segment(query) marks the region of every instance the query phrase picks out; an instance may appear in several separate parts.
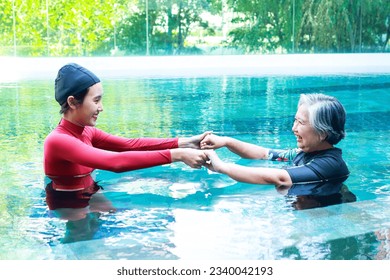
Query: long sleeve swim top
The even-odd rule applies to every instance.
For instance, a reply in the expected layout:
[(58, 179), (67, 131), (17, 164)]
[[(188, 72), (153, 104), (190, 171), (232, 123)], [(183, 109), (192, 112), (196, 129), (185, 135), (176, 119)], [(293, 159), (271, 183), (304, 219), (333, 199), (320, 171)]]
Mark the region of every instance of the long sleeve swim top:
[(72, 190), (84, 187), (81, 178), (88, 175), (95, 169), (101, 169), (116, 172), (122, 172), (156, 166), (171, 163), (171, 154), (169, 150), (178, 147), (178, 138), (126, 138), (112, 135), (90, 126), (82, 127), (72, 123), (62, 118), (59, 124), (46, 138), (44, 144), (44, 170), (46, 175), (53, 180), (58, 189)]
[(293, 166), (285, 166), (284, 168), (289, 174), (293, 183), (292, 187), (288, 191), (288, 195), (328, 195), (339, 192), (343, 183), (348, 177), (350, 173), (347, 166), (342, 157), (342, 150), (338, 148), (330, 148), (330, 149), (308, 153), (302, 152), (304, 151), (297, 152), (297, 149), (287, 150), (269, 150), (269, 160), (287, 161), (291, 161)]

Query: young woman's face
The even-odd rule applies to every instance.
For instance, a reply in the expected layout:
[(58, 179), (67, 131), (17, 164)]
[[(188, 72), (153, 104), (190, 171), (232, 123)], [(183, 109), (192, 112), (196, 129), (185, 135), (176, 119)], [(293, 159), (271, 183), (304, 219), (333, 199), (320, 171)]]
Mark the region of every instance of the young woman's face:
[(99, 113), (103, 111), (102, 96), (103, 98), (103, 89), (101, 83), (97, 83), (89, 88), (87, 95), (86, 95), (82, 104), (77, 105), (76, 112), (77, 110), (77, 120), (76, 120), (79, 125), (86, 126), (95, 126), (96, 124)]
[(312, 152), (320, 149), (323, 142), (319, 134), (315, 130), (312, 126), (309, 121), (309, 115), (307, 107), (304, 105), (300, 105), (296, 113), (294, 124), (292, 128), (293, 133), (297, 138), (297, 142), (298, 148), (302, 149), (305, 152)]

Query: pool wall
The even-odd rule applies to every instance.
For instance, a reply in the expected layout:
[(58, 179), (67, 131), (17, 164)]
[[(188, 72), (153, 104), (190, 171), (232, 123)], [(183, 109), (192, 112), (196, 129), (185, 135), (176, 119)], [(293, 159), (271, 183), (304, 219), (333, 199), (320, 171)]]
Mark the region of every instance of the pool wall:
[(364, 54), (299, 54), (277, 55), (195, 56), (157, 56), (129, 57), (59, 57), (36, 58), (14, 57), (0, 57), (0, 81), (11, 81), (27, 79), (54, 78), (59, 68), (66, 63), (75, 62), (93, 70), (97, 75), (103, 78), (134, 77), (179, 77), (229, 75), (253, 75), (257, 76), (268, 75), (311, 75), (377, 73), (390, 73), (390, 53), (366, 53)]

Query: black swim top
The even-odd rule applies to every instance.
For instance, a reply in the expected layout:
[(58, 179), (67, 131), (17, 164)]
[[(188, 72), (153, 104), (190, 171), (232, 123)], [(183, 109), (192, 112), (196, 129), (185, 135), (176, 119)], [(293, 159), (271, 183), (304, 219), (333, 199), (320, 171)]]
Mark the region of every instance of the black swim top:
[(286, 166), (285, 169), (289, 174), (294, 185), (288, 190), (288, 195), (328, 195), (334, 193), (339, 192), (343, 182), (349, 177), (349, 171), (342, 157), (342, 151), (338, 148), (332, 148), (326, 150), (309, 153), (301, 152), (303, 151), (297, 152), (297, 150), (269, 150), (269, 159), (283, 161), (292, 161), (292, 166)]

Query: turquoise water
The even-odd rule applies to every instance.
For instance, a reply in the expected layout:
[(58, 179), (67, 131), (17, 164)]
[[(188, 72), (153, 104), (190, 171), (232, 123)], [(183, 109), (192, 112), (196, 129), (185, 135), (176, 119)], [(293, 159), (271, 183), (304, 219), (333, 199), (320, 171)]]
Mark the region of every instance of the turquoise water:
[[(119, 174), (98, 170), (94, 174), (95, 178), (104, 189), (96, 199), (98, 206), (116, 208), (116, 212), (86, 210), (86, 218), (73, 222), (58, 218), (58, 214), (48, 210), (45, 201), (45, 181), (42, 168), (42, 145), (45, 137), (60, 120), (59, 109), (53, 98), (53, 80), (43, 79), (0, 83), (0, 159), (2, 163), (0, 182), (0, 259), (242, 259), (389, 259), (389, 238), (386, 233), (390, 228), (390, 164), (390, 105), (390, 75), (268, 76), (264, 77), (230, 76), (172, 78), (104, 78), (104, 111), (99, 118), (98, 127), (110, 133), (131, 137), (160, 137), (189, 136), (209, 130), (263, 146), (278, 148), (295, 147), (295, 138), (290, 131), (300, 93), (319, 92), (336, 96), (344, 105), (347, 111), (347, 137), (338, 146), (342, 149), (351, 174), (345, 185), (357, 197), (355, 202), (297, 211), (291, 205), (291, 199), (281, 195), (271, 186), (260, 186), (238, 183), (223, 175), (211, 173), (205, 169), (194, 170), (180, 163)], [(242, 160), (224, 148), (217, 152), (225, 160), (251, 166), (281, 166), (284, 163)]]

